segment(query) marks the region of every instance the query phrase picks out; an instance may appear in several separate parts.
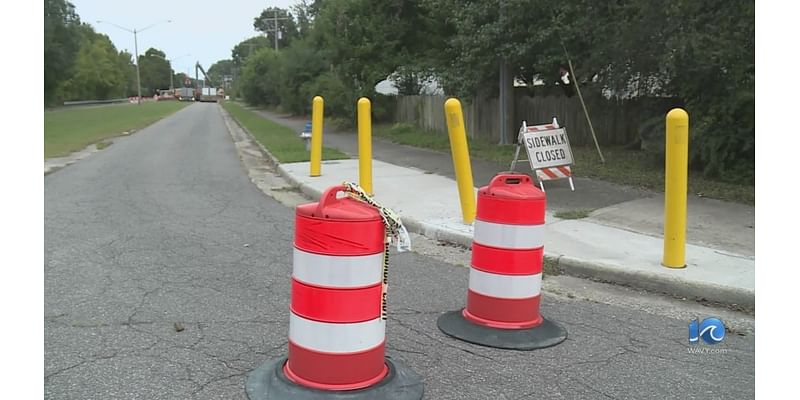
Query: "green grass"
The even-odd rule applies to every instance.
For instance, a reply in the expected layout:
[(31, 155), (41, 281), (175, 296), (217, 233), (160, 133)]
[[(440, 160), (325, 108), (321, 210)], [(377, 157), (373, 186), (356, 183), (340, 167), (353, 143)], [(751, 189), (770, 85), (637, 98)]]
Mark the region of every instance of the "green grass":
[(168, 102), (147, 102), (140, 105), (132, 104), (123, 104), (86, 108), (74, 108), (45, 111), (44, 116), (45, 133), (44, 131), (45, 158), (63, 156), (82, 149), (91, 144), (120, 134), (126, 131), (142, 128), (185, 107), (190, 103)]
[(566, 219), (582, 219), (588, 217), (593, 210), (591, 209), (580, 209), (574, 210), (561, 211), (554, 214), (555, 218)]
[(113, 143), (109, 141), (102, 141), (97, 143), (96, 142), (96, 147), (98, 150), (102, 150), (108, 147)]
[[(287, 127), (264, 118), (233, 102), (224, 102), (223, 107), (237, 120), (266, 148), (282, 163), (309, 161), (310, 154), (305, 148), (304, 140), (299, 137), (298, 133)], [(322, 160), (347, 159), (347, 155), (335, 149), (323, 147)]]
[[(601, 162), (595, 148), (591, 147), (572, 147), (574, 161), (573, 172), (575, 176), (597, 179), (659, 192), (664, 191), (664, 181), (663, 162), (655, 162), (646, 152), (627, 149), (620, 146), (601, 146), (606, 161), (605, 165)], [(397, 124), (391, 125), (381, 124), (374, 127), (373, 131), (376, 136), (383, 137), (395, 142), (450, 153), (450, 148), (448, 136), (438, 132), (423, 129), (407, 124)], [(740, 185), (716, 181), (702, 176), (699, 172), (691, 171), (688, 180), (688, 194), (754, 205), (755, 201), (755, 185)], [(510, 165), (515, 149), (514, 145), (499, 145), (478, 139), (470, 139), (468, 144), (471, 157)]]

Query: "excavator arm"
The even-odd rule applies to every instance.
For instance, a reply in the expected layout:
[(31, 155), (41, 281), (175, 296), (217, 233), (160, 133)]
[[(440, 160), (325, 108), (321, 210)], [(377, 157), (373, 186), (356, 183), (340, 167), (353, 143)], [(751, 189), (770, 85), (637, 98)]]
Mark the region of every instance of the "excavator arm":
[(206, 72), (203, 68), (199, 63), (199, 62), (200, 61), (196, 62), (196, 79), (200, 78), (199, 77), (197, 73), (198, 69), (202, 73), (205, 79), (206, 85), (207, 86), (216, 86), (209, 78)]

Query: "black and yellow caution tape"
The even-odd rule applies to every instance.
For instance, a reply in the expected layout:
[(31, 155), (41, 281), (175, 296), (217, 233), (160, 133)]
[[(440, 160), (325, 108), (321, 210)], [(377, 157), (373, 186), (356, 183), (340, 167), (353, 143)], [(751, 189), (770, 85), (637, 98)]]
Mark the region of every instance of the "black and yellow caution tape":
[(386, 236), (384, 240), (384, 250), (382, 270), (381, 314), (382, 320), (386, 320), (388, 316), (388, 299), (387, 297), (388, 287), (389, 246), (393, 238), (397, 241), (397, 248), (398, 252), (402, 252), (410, 250), (410, 237), (399, 216), (392, 210), (379, 204), (357, 184), (350, 182), (342, 182), (346, 189), (345, 192), (357, 199), (361, 200), (370, 205), (378, 209), (386, 229)]

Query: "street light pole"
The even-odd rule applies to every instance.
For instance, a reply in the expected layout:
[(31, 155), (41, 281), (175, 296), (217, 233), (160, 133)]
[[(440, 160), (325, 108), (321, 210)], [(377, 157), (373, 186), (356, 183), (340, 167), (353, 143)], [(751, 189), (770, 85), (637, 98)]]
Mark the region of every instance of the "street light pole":
[(164, 23), (171, 23), (171, 20), (162, 21), (152, 24), (141, 29), (133, 29), (127, 28), (109, 21), (98, 20), (97, 23), (107, 23), (125, 31), (132, 33), (134, 35), (135, 47), (135, 60), (137, 79), (137, 104), (141, 105), (141, 88), (140, 71), (138, 49), (138, 38), (137, 34), (155, 26)]
[(140, 69), (138, 55), (138, 45), (137, 32), (135, 28), (133, 31), (135, 42), (135, 50), (136, 56), (135, 54), (137, 81), (137, 105), (141, 105), (141, 88), (140, 73)]

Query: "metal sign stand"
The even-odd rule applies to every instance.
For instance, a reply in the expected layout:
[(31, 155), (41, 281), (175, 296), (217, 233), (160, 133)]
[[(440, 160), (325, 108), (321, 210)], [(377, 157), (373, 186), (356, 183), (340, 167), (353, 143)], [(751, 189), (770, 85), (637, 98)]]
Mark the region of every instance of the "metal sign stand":
[[(516, 143), (514, 156), (511, 163), (510, 171), (514, 172), (518, 161), (530, 161), (527, 157), (527, 151), (526, 154), (526, 158), (519, 159), (519, 154), (524, 142), (524, 134), (528, 131), (527, 122), (523, 120), (521, 129), (520, 129)], [(543, 179), (540, 179), (538, 172), (540, 170), (533, 168), (532, 164), (531, 164), (534, 177), (539, 184), (540, 188), (543, 192), (545, 191), (543, 183)], [(554, 129), (560, 128), (556, 117), (553, 117), (553, 122), (550, 124), (542, 125), (542, 127)], [(568, 178), (572, 192), (575, 190), (571, 172), (567, 178)]]

